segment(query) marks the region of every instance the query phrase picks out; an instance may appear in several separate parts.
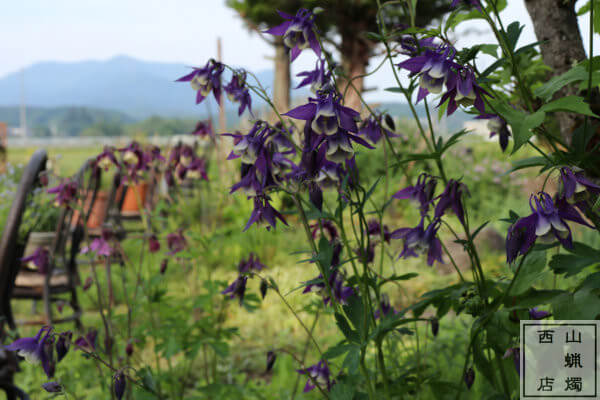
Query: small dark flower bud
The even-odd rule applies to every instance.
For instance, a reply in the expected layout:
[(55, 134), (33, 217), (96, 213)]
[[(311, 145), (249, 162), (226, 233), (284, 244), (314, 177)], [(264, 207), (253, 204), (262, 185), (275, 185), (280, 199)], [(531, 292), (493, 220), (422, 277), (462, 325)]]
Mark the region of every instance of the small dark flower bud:
[(50, 393), (58, 393), (62, 391), (62, 386), (57, 382), (47, 382), (42, 384), (43, 389)]
[(433, 336), (435, 337), (438, 335), (439, 329), (439, 320), (435, 317), (431, 319), (431, 328)]
[(260, 287), (260, 291), (262, 298), (263, 299), (264, 299), (267, 293), (268, 288), (268, 284), (266, 280), (263, 279), (261, 282)]
[(388, 114), (386, 114), (384, 119), (386, 124), (387, 124), (390, 129), (390, 130), (395, 131), (395, 123), (392, 117)]
[(276, 360), (276, 355), (273, 351), (269, 351), (267, 354), (267, 364), (265, 373), (271, 371), (273, 367)]
[(41, 186), (45, 187), (47, 186), (49, 182), (48, 175), (46, 172), (42, 172), (39, 176), (39, 181)]
[(149, 237), (149, 249), (150, 253), (154, 253), (160, 250), (160, 243), (157, 238), (154, 234)]
[(60, 333), (56, 344), (57, 362), (60, 362), (65, 356), (68, 352), (73, 335), (71, 331)]
[(122, 399), (125, 392), (126, 386), (126, 379), (122, 371), (118, 371), (114, 376), (114, 388), (115, 394), (118, 400)]
[(321, 188), (316, 183), (312, 183), (309, 188), (309, 198), (312, 204), (320, 211), (322, 211), (323, 198), (323, 194)]
[(168, 264), (168, 258), (167, 260), (166, 258), (162, 260), (160, 267), (160, 274), (164, 274), (166, 271)]
[(83, 290), (86, 291), (92, 286), (93, 282), (93, 281), (92, 277), (88, 277), (85, 281), (83, 286)]
[(466, 372), (464, 378), (465, 383), (468, 389), (470, 389), (472, 386), (474, 382), (475, 378), (475, 373), (472, 367), (470, 367)]
[(134, 349), (133, 344), (134, 343), (130, 340), (127, 344), (125, 348), (125, 351), (128, 357), (131, 357), (133, 353)]

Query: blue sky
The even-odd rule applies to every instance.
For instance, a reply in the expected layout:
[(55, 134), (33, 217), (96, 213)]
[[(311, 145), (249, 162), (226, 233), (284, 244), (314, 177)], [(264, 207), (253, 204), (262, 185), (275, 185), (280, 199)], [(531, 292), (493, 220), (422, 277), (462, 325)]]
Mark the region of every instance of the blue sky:
[[(215, 56), (217, 36), (222, 38), (224, 62), (254, 70), (270, 69), (272, 49), (257, 35), (249, 33), (235, 12), (226, 7), (223, 0), (22, 0), (18, 1), (6, 1), (0, 14), (0, 52), (2, 59), (0, 66), (0, 77), (39, 61), (76, 61), (94, 59), (106, 59), (123, 54), (145, 60), (172, 62), (180, 62), (190, 65), (201, 65), (209, 58)], [(520, 44), (530, 43), (535, 40), (530, 20), (525, 10), (523, 0), (510, 0), (509, 5), (503, 13), (505, 24), (517, 20), (526, 25)], [(482, 23), (470, 23), (467, 27), (470, 35), (458, 35), (458, 47), (471, 44), (482, 39), (493, 43), (493, 37)], [(370, 99), (384, 99), (390, 95), (380, 90), (392, 85), (390, 71), (383, 69), (368, 79), (367, 86), (381, 89), (369, 94)], [(294, 62), (293, 69), (295, 73), (313, 66), (315, 56), (307, 52)], [(587, 38), (588, 26), (587, 21), (582, 19), (579, 24), (583, 34)], [(600, 50), (600, 41), (594, 45)], [(378, 65), (376, 58), (370, 64)]]

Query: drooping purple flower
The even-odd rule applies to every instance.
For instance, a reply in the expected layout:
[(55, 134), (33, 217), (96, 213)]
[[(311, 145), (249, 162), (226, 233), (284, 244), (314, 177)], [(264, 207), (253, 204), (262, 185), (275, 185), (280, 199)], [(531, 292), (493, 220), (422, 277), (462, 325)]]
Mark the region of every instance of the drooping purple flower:
[(295, 89), (309, 85), (312, 92), (316, 94), (321, 91), (331, 91), (333, 87), (331, 72), (326, 66), (326, 59), (319, 59), (316, 63), (315, 69), (311, 71), (305, 71), (296, 75), (299, 77), (304, 77), (303, 79)]
[(314, 18), (313, 13), (301, 7), (295, 16), (279, 11), (279, 15), (287, 21), (264, 32), (277, 36), (283, 36), (284, 45), (291, 51), (291, 61), (294, 61), (301, 51), (309, 47), (314, 51), (316, 55), (320, 57), (321, 53), (320, 45), (315, 33)]
[(566, 248), (572, 248), (572, 235), (571, 230), (565, 221), (572, 221), (593, 228), (581, 216), (575, 207), (567, 202), (565, 198), (559, 198), (555, 204), (550, 195), (544, 192), (540, 192), (530, 197), (530, 207), (533, 213), (526, 217), (521, 218), (509, 228), (506, 242), (507, 262), (512, 263), (517, 256), (526, 254), (533, 245), (538, 237), (545, 237), (549, 238), (553, 237), (557, 240)]
[(321, 389), (329, 391), (335, 382), (331, 378), (331, 373), (329, 369), (326, 361), (322, 360), (316, 364), (309, 367), (305, 369), (300, 369), (296, 371), (300, 374), (306, 375), (309, 377), (303, 391), (306, 393), (312, 390), (316, 387), (315, 382)]
[(191, 134), (195, 136), (206, 137), (212, 137), (213, 135), (213, 131), (212, 122), (209, 118), (209, 120), (202, 120), (197, 122), (195, 127)]
[(186, 177), (192, 179), (198, 179), (208, 181), (208, 176), (206, 170), (206, 162), (204, 158), (195, 157), (192, 161), (186, 168)]
[(122, 399), (125, 392), (126, 386), (126, 379), (124, 374), (123, 371), (118, 371), (114, 376), (114, 390), (117, 400), (121, 400)]
[(166, 271), (168, 264), (168, 259), (166, 258), (161, 261), (160, 268), (159, 270), (160, 274), (164, 274)]
[(178, 82), (190, 82), (193, 90), (197, 91), (196, 104), (201, 103), (212, 91), (215, 99), (220, 105), (221, 87), (221, 76), (224, 70), (224, 66), (220, 62), (210, 59), (204, 67), (200, 68), (193, 68), (192, 72), (176, 80)]
[(455, 73), (449, 74), (446, 81), (447, 91), (442, 96), (438, 106), (448, 101), (447, 112), (448, 116), (455, 112), (459, 105), (468, 106), (474, 105), (480, 113), (485, 114), (485, 103), (483, 99), (484, 95), (490, 97), (492, 96), (477, 84), (475, 73), (470, 66), (459, 66)]
[(244, 275), (240, 275), (236, 280), (229, 285), (226, 289), (220, 293), (228, 295), (232, 299), (237, 297), (239, 301), (240, 306), (242, 306), (245, 293), (248, 277)]
[(462, 223), (465, 224), (464, 215), (464, 211), (462, 198), (469, 195), (469, 191), (465, 184), (464, 184), (451, 178), (448, 183), (443, 193), (439, 197), (439, 199), (435, 209), (435, 218), (441, 218), (447, 209), (451, 208)]
[(431, 328), (432, 334), (435, 338), (438, 334), (439, 330), (439, 322), (438, 318), (434, 317), (431, 320)]
[(394, 137), (398, 136), (388, 129), (383, 126), (382, 121), (383, 117), (381, 115), (375, 116), (371, 115), (366, 119), (364, 120), (358, 132), (359, 135), (366, 136), (372, 143), (377, 144), (384, 134), (389, 137)]
[[(12, 343), (3, 347), (9, 351), (15, 351), (20, 356), (30, 363), (38, 363), (42, 361), (43, 355), (43, 347), (42, 343), (45, 341), (52, 329), (51, 327), (43, 326), (34, 337), (19, 338)], [(45, 337), (41, 337), (45, 334)]]
[(531, 309), (530, 308), (529, 313), (530, 319), (535, 320), (540, 320), (550, 316), (550, 313), (542, 310), (538, 310), (537, 307), (535, 307)]
[[(375, 219), (370, 219), (367, 224), (367, 232), (369, 236), (372, 243), (378, 243), (381, 239), (382, 233), (382, 229), (381, 225), (379, 221)], [(387, 225), (383, 225), (383, 241), (389, 243), (391, 238), (391, 234)]]
[(454, 75), (453, 69), (456, 65), (452, 60), (454, 52), (453, 49), (448, 48), (443, 51), (431, 50), (427, 49), (422, 54), (411, 58), (399, 64), (398, 67), (410, 71), (411, 75), (417, 75), (420, 79), (419, 84), (420, 88), (417, 97), (417, 103), (427, 96), (430, 93), (438, 94), (442, 92), (444, 84), (450, 77)]
[(160, 250), (160, 243), (157, 238), (156, 235), (152, 234), (148, 239), (148, 241), (149, 249), (150, 253), (154, 253)]
[(48, 272), (48, 268), (50, 264), (50, 253), (46, 248), (42, 247), (38, 247), (32, 254), (27, 257), (21, 258), (21, 263), (27, 263), (32, 262), (36, 266), (38, 270), (41, 274), (45, 274)]
[(114, 154), (116, 149), (111, 146), (104, 146), (103, 152), (99, 154), (96, 158), (95, 162), (97, 166), (107, 171), (111, 166), (119, 167), (119, 164)]
[(381, 296), (381, 300), (379, 304), (379, 305), (374, 312), (374, 318), (377, 319), (381, 318), (382, 316), (384, 317), (391, 314), (396, 314), (397, 312), (390, 304), (389, 298), (386, 294), (382, 294)]
[(77, 182), (68, 178), (61, 182), (58, 186), (48, 189), (47, 193), (56, 195), (56, 203), (60, 206), (64, 206), (69, 208), (71, 203), (73, 202), (77, 194), (78, 188)]
[(73, 335), (71, 331), (65, 331), (67, 332), (60, 333), (56, 342), (57, 363), (59, 362), (65, 357), (69, 350)]
[(353, 158), (354, 152), (351, 141), (358, 143), (367, 148), (372, 149), (374, 148), (361, 138), (355, 135), (350, 134), (346, 131), (339, 129), (336, 134), (326, 136), (323, 144), (326, 148), (326, 156), (329, 161), (336, 163), (342, 163), (349, 159)]
[(482, 10), (480, 0), (453, 0), (452, 4), (451, 2), (451, 7), (457, 7), (461, 4), (462, 4), (469, 7), (471, 6), (476, 8), (480, 11)]
[(267, 196), (258, 196), (254, 198), (254, 209), (248, 222), (244, 229), (245, 232), (251, 225), (255, 223), (259, 226), (267, 227), (267, 230), (276, 227), (276, 220), (279, 219), (283, 224), (288, 225), (281, 213), (272, 207)]
[(136, 141), (132, 141), (129, 145), (118, 150), (122, 155), (122, 159), (125, 166), (129, 171), (137, 173), (138, 171), (147, 170), (146, 160), (142, 146)]
[(238, 115), (242, 115), (246, 108), (251, 112), (251, 97), (248, 89), (246, 85), (246, 72), (242, 70), (234, 74), (231, 80), (228, 84), (223, 87), (230, 101), (234, 102), (239, 103)]
[(47, 392), (52, 393), (57, 393), (62, 392), (62, 387), (60, 383), (53, 381), (51, 382), (47, 382), (42, 384), (42, 388)]
[(495, 114), (483, 114), (476, 117), (476, 119), (484, 119), (488, 120), (487, 127), (490, 132), (490, 138), (495, 137), (493, 136), (498, 135), (499, 139), (499, 143), (501, 148), (503, 152), (506, 150), (511, 134), (507, 124), (505, 120), (499, 116)]
[(475, 378), (475, 372), (472, 367), (468, 367), (470, 368), (465, 372), (464, 379), (466, 385), (469, 390), (472, 386), (474, 382)]
[(505, 353), (503, 357), (505, 359), (509, 357), (513, 358), (514, 365), (518, 375), (520, 376), (520, 347), (516, 347), (514, 348), (508, 348)]
[[(405, 34), (400, 37), (399, 41), (401, 48), (399, 51), (402, 54), (414, 57), (418, 55), (420, 50), (434, 50), (439, 47), (436, 43), (435, 37), (428, 37), (416, 40), (413, 35), (409, 34)], [(403, 30), (407, 28), (401, 29)]]
[(437, 180), (427, 174), (423, 173), (418, 177), (416, 184), (403, 189), (394, 194), (392, 197), (396, 199), (408, 199), (419, 204), (421, 213), (423, 215), (427, 213), (429, 206), (432, 202), (434, 197)]
[(171, 233), (167, 235), (167, 246), (170, 251), (166, 254), (173, 255), (182, 251), (187, 247), (187, 242), (184, 235), (183, 236), (183, 231), (180, 229), (175, 232)]
[(334, 135), (341, 129), (349, 132), (356, 133), (359, 131), (355, 120), (359, 118), (359, 113), (352, 109), (341, 105), (339, 99), (332, 93), (320, 93), (317, 98), (309, 98), (309, 103), (295, 108), (282, 115), (301, 120), (310, 121), (312, 130), (317, 134)]
[(87, 277), (82, 286), (83, 291), (86, 291), (90, 289), (93, 283), (93, 280), (91, 276), (90, 276), (88, 277)]
[(395, 239), (403, 239), (404, 243), (402, 252), (400, 253), (399, 258), (417, 257), (421, 254), (427, 252), (427, 265), (432, 266), (435, 261), (443, 263), (441, 242), (437, 237), (437, 232), (441, 224), (440, 219), (434, 219), (426, 229), (424, 229), (424, 218), (422, 218), (420, 224), (413, 228), (402, 228), (392, 232), (391, 237)]
[(96, 329), (93, 328), (88, 330), (88, 332), (83, 336), (81, 336), (75, 340), (74, 344), (76, 347), (76, 349), (81, 349), (88, 352), (92, 352), (96, 350), (96, 345), (98, 333)]
[[(346, 286), (343, 274), (336, 270), (332, 269), (329, 278), (329, 286), (333, 294), (335, 301), (340, 304), (347, 304), (348, 299), (355, 294), (355, 290), (351, 286)], [(307, 284), (303, 292), (304, 293), (311, 293), (311, 292), (319, 294), (323, 297), (323, 301), (325, 305), (329, 304), (331, 300), (328, 288), (322, 275), (320, 273), (319, 276), (312, 280), (314, 282)], [(340, 261), (332, 261), (332, 265), (335, 266)], [(338, 246), (338, 251), (341, 251), (341, 246)]]
[(238, 266), (238, 270), (240, 274), (245, 274), (254, 271), (260, 271), (266, 268), (264, 264), (261, 263), (258, 257), (255, 253), (251, 252), (247, 260), (241, 260)]
[(571, 168), (563, 167), (560, 170), (561, 181), (563, 190), (563, 198), (570, 199), (577, 193), (587, 190), (594, 194), (600, 193), (600, 186), (595, 184), (585, 177), (583, 171), (574, 172)]

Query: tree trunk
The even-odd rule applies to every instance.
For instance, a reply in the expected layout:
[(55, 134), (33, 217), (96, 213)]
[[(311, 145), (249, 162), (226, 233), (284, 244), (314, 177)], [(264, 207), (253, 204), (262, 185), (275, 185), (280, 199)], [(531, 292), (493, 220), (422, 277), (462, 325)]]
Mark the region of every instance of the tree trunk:
[(344, 105), (360, 112), (362, 106), (360, 98), (357, 91), (362, 94), (364, 90), (364, 77), (353, 79), (352, 78), (365, 75), (374, 44), (361, 36), (360, 35), (368, 30), (365, 22), (360, 20), (344, 24), (346, 28), (341, 31), (341, 42), (340, 51), (342, 60), (341, 65), (346, 76), (352, 79), (352, 83), (356, 90), (351, 87), (347, 87), (350, 81), (343, 79), (338, 80), (338, 89), (342, 94), (346, 93)]
[[(575, 0), (525, 0), (525, 4), (533, 22), (535, 33), (538, 40), (544, 42), (540, 44), (544, 63), (552, 69), (551, 76), (557, 76), (567, 71), (576, 63), (587, 58), (578, 24), (575, 8)], [(570, 144), (573, 130), (582, 123), (583, 117), (573, 113), (557, 112), (556, 116), (559, 124), (562, 138)], [(557, 92), (556, 97), (562, 97), (577, 94), (577, 88), (572, 85), (567, 85)]]
[(283, 42), (283, 38), (280, 36), (276, 36), (274, 44), (275, 50), (275, 67), (273, 97), (274, 104), (279, 113), (284, 113), (290, 110), (290, 88), (291, 84), (290, 69), (289, 54)]

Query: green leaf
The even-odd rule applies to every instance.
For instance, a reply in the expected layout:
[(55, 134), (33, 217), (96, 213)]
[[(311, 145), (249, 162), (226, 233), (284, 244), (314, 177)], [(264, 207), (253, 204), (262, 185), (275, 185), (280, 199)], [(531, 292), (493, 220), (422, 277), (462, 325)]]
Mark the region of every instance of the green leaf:
[(521, 267), (521, 270), (511, 290), (510, 295), (515, 296), (523, 293), (526, 291), (544, 275), (548, 271), (544, 271), (546, 264), (546, 251), (541, 251), (539, 252), (530, 252), (527, 256)]
[(526, 143), (533, 134), (532, 130), (542, 124), (545, 118), (545, 111), (540, 110), (532, 114), (529, 114), (513, 108), (506, 102), (499, 100), (490, 100), (494, 109), (504, 118), (511, 127), (514, 140), (514, 144), (512, 152), (514, 154), (522, 145)]
[(600, 298), (591, 290), (584, 290), (573, 293), (575, 294), (567, 293), (556, 298), (553, 304), (553, 314), (555, 319), (560, 320), (589, 320), (596, 319), (599, 314), (600, 306)]
[(350, 400), (353, 398), (355, 391), (354, 387), (352, 387), (343, 383), (337, 382), (332, 388), (329, 397), (332, 400)]
[[(359, 332), (361, 339), (366, 337), (367, 332), (365, 332), (365, 322), (369, 323), (369, 320), (365, 321), (365, 312), (364, 305), (362, 299), (358, 296), (351, 296), (348, 300), (346, 305), (343, 306), (343, 309), (346, 314), (356, 330)], [(368, 325), (366, 328), (368, 329)]]
[(572, 249), (568, 249), (571, 254), (557, 254), (553, 256), (549, 264), (550, 268), (554, 271), (555, 274), (565, 274), (565, 277), (569, 277), (577, 274), (589, 266), (600, 263), (600, 251), (592, 248), (582, 243), (575, 242)]
[(327, 360), (336, 358), (344, 354), (345, 354), (354, 348), (358, 348), (355, 344), (341, 343), (327, 349), (323, 354), (323, 358)]
[(588, 73), (585, 67), (581, 64), (580, 64), (571, 68), (571, 69), (560, 75), (552, 77), (549, 81), (534, 90), (534, 95), (545, 101), (549, 101), (555, 93), (563, 87), (574, 82), (580, 81), (588, 78)]
[(547, 112), (562, 111), (572, 112), (593, 117), (599, 117), (591, 111), (589, 104), (585, 102), (584, 98), (579, 96), (566, 96), (553, 101), (542, 106), (538, 112), (541, 111)]
[(554, 300), (559, 296), (563, 295), (565, 292), (561, 290), (537, 290), (532, 288), (523, 294), (515, 297), (510, 296), (510, 299), (507, 299), (507, 304), (515, 304), (505, 308), (507, 310), (531, 308), (541, 305), (553, 303)]
[(519, 160), (512, 162), (512, 168), (506, 173), (508, 174), (515, 171), (522, 169), (530, 168), (538, 166), (547, 166), (548, 161), (545, 157), (541, 156), (534, 156), (536, 157), (531, 157)]
[(514, 50), (522, 31), (524, 27), (524, 25), (520, 25), (519, 21), (515, 21), (508, 26), (506, 32), (506, 38), (511, 50)]
[(347, 339), (352, 342), (356, 343), (360, 343), (360, 339), (358, 333), (351, 328), (346, 318), (342, 315), (338, 313), (335, 313), (336, 322), (339, 328)]

